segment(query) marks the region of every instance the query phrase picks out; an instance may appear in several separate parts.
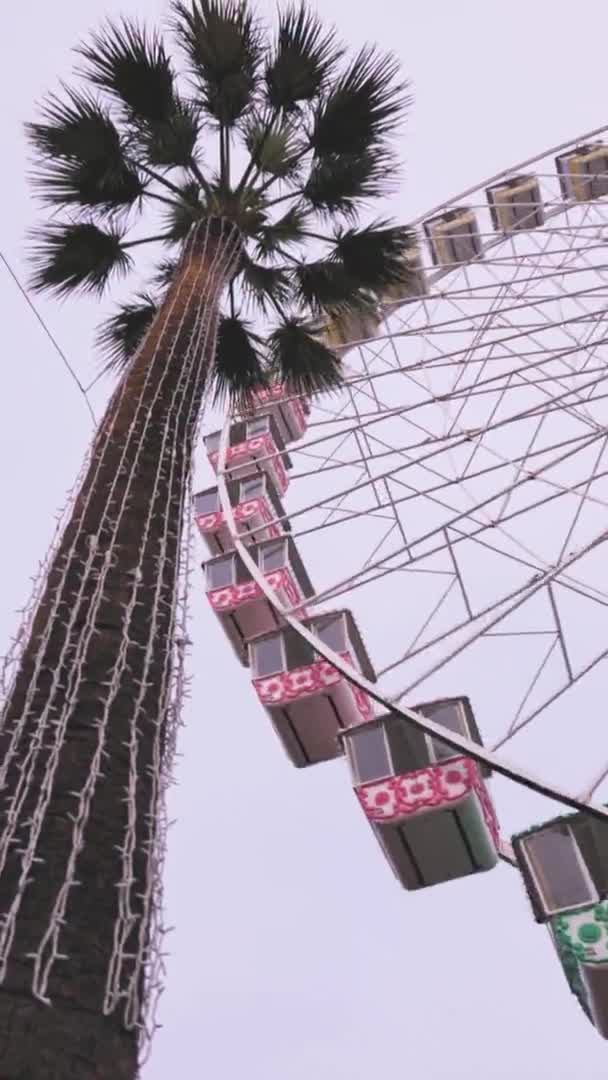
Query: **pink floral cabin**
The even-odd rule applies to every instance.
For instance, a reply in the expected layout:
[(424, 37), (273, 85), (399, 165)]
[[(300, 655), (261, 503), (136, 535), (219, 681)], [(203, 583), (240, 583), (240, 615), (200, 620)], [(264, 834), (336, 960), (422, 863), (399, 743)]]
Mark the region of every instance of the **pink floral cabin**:
[[(233, 507), (237, 530), (245, 542), (258, 543), (265, 540), (277, 538), (291, 529), (288, 520), (276, 521), (284, 518), (285, 510), (268, 473), (258, 473), (240, 480), (228, 482), (227, 486), (230, 502)], [(212, 487), (196, 494), (193, 500), (196, 523), (211, 555), (214, 556), (233, 549), (233, 544), (221, 506), (218, 487)]]
[[(498, 828), (495, 814), (484, 780), (484, 770), (471, 759), (457, 754), (446, 744), (425, 734), (397, 714), (384, 714), (358, 730), (345, 732), (343, 737), (357, 797), (397, 878), (406, 889), (414, 890), (492, 868), (498, 862)], [(449, 729), (482, 743), (468, 698), (454, 698), (415, 706), (416, 710)]]
[[(233, 551), (219, 556), (207, 562), (205, 566), (207, 596), (241, 663), (248, 663), (247, 643), (257, 635), (272, 631), (277, 627), (278, 617), (275, 610), (237, 553)], [(304, 601), (313, 594), (313, 588), (292, 537), (286, 536), (251, 546), (249, 551), (281, 603), (297, 611), (300, 618), (305, 614)]]
[(290, 395), (289, 390), (279, 383), (274, 383), (270, 387), (256, 391), (252, 396), (250, 407), (246, 411), (247, 416), (256, 415), (260, 413), (270, 414), (275, 420), (283, 440), (285, 444), (301, 439), (307, 429), (310, 406), (306, 398)]
[[(291, 761), (299, 768), (339, 757), (344, 752), (338, 736), (339, 731), (370, 719), (374, 713), (371, 700), (322, 657), (291, 626), (284, 626), (256, 638), (248, 644), (253, 684)], [(318, 615), (304, 620), (304, 624), (327, 645), (370, 680), (375, 680), (375, 673), (352, 615), (349, 611), (342, 610)]]
[[(287, 469), (291, 468), (291, 460), (285, 450), (285, 443), (276, 420), (272, 415), (265, 413), (248, 420), (238, 421), (231, 424), (229, 434), (229, 444), (227, 448), (225, 474), (228, 479), (237, 479), (254, 474), (260, 471), (268, 474), (280, 495), (284, 495), (289, 483)], [(217, 472), (221, 432), (217, 431), (210, 434), (204, 440), (208, 458), (213, 469)]]

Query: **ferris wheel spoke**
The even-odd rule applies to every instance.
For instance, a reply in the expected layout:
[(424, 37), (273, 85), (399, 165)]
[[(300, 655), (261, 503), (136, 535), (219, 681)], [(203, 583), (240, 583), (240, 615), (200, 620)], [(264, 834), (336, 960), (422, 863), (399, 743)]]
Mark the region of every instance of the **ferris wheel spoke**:
[[(356, 615), (379, 680), (371, 697), (382, 710), (419, 697), (431, 702), (456, 691), (470, 694), (482, 728), (498, 750), (513, 739), (524, 756), (542, 752), (543, 739), (585, 712), (576, 705), (602, 673), (601, 661), (608, 656), (608, 590), (604, 570), (608, 539), (608, 258), (608, 198), (602, 197), (604, 181), (590, 172), (569, 186), (546, 155), (518, 168), (533, 167), (531, 176), (518, 177), (513, 169), (467, 192), (419, 221), (413, 295), (380, 302), (378, 331), (369, 339), (347, 341), (337, 348), (347, 380), (339, 398), (313, 401), (305, 437), (290, 449), (289, 503), (268, 525), (288, 527), (299, 556), (318, 586), (305, 602), (312, 619), (341, 605)], [(583, 762), (572, 789), (584, 789), (578, 798), (547, 782), (532, 787), (573, 807), (585, 806), (608, 776), (608, 762)], [(528, 183), (519, 203), (496, 204), (487, 188), (502, 180)], [(305, 630), (297, 606), (280, 608), (278, 616)], [(498, 772), (525, 784), (525, 770), (501, 768)], [(452, 220), (458, 241), (436, 241)], [(260, 470), (282, 454), (278, 448), (255, 465)], [(500, 856), (513, 860), (513, 851), (504, 843)], [(547, 769), (570, 765), (547, 759)], [(443, 231), (433, 233), (435, 213)], [(495, 678), (499, 692), (485, 684)]]

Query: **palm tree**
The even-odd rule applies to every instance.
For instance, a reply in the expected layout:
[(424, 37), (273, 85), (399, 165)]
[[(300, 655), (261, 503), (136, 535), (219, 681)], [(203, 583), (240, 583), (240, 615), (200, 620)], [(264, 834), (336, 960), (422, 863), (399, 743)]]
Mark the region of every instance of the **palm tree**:
[[(32, 238), (33, 286), (61, 297), (78, 291), (98, 294), (130, 268), (145, 243), (162, 251), (149, 286), (102, 325), (98, 338), (107, 365), (119, 378), (98, 430), (87, 468), (35, 613), (0, 728), (0, 779), (3, 817), (0, 850), (0, 1077), (39, 1080), (131, 1080), (137, 1073), (151, 947), (159, 782), (169, 730), (169, 700), (180, 545), (197, 418), (208, 393), (238, 401), (270, 379), (279, 379), (295, 393), (313, 394), (341, 385), (341, 361), (323, 340), (323, 326), (374, 312), (383, 292), (407, 281), (410, 234), (387, 220), (361, 221), (371, 202), (386, 193), (397, 167), (390, 141), (408, 103), (396, 61), (367, 46), (349, 61), (336, 36), (304, 4), (280, 11), (274, 34), (263, 27), (247, 0), (174, 0), (171, 29), (180, 66), (176, 68), (162, 36), (130, 21), (107, 24), (77, 49), (80, 85), (50, 96), (27, 131), (37, 157), (34, 182), (52, 217)], [(154, 223), (151, 236), (140, 231), (144, 210)]]

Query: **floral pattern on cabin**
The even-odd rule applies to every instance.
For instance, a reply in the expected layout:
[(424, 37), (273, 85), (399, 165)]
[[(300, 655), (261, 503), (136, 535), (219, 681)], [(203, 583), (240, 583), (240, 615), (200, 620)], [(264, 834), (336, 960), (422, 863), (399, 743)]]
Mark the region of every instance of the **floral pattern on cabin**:
[(461, 756), (443, 764), (432, 765), (404, 775), (393, 776), (381, 781), (362, 785), (355, 788), (356, 794), (367, 817), (373, 821), (390, 822), (431, 810), (443, 809), (473, 793), (479, 797), (485, 821), (496, 843), (499, 838), (498, 821), (477, 765), (473, 760)]
[[(211, 590), (206, 594), (214, 610), (221, 613), (236, 610), (241, 605), (264, 597), (263, 589), (254, 580)], [(278, 596), (281, 601), (295, 608), (303, 602), (303, 598), (288, 569), (284, 568), (264, 575), (269, 586)], [(301, 607), (297, 609), (299, 617), (305, 617), (305, 609)]]
[[(329, 661), (319, 660), (312, 664), (287, 672), (269, 677), (254, 680), (255, 689), (262, 704), (271, 706), (297, 700), (318, 693), (335, 686), (344, 680), (344, 676)], [(357, 687), (351, 686), (351, 690), (361, 717), (366, 720), (371, 717), (373, 710), (368, 696)], [(354, 667), (353, 659), (347, 651), (339, 655), (348, 664)]]
[[(259, 453), (270, 458), (266, 464), (277, 489), (281, 495), (285, 494), (289, 483), (288, 475), (272, 435), (270, 433), (254, 437), (227, 448), (225, 462), (227, 471), (231, 466), (238, 466), (240, 461), (245, 464)], [(208, 459), (216, 472), (219, 456), (219, 451), (212, 451), (208, 453)]]
[[(244, 523), (258, 514), (262, 522), (268, 523), (273, 520), (274, 515), (265, 497), (259, 497), (239, 504), (233, 508), (235, 521)], [(218, 531), (225, 523), (225, 515), (221, 510), (211, 513), (197, 516), (196, 521), (199, 529), (202, 533)], [(282, 534), (279, 524), (274, 524), (267, 529), (267, 538), (277, 538)]]

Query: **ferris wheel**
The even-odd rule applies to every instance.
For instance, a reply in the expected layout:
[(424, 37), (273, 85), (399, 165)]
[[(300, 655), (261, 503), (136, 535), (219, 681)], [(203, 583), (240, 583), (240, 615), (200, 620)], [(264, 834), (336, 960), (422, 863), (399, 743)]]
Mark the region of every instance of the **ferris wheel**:
[(571, 989), (602, 1036), (608, 1038), (608, 809), (608, 754), (604, 732), (608, 625), (608, 143), (601, 139), (607, 129), (592, 132), (505, 171), (425, 214), (415, 225), (418, 243), (412, 286), (383, 295), (377, 315), (324, 328), (325, 339), (343, 355), (348, 378), (340, 394), (306, 403), (279, 385), (258, 394), (248, 415), (227, 417), (223, 429), (206, 437), (207, 455), (218, 479), (194, 498), (195, 517), (205, 545), (206, 594), (239, 662), (250, 666), (252, 690), (293, 765), (304, 768), (344, 756), (362, 813), (378, 839), (378, 851), (407, 890), (441, 884), (509, 862), (521, 875), (535, 920), (546, 925)]

